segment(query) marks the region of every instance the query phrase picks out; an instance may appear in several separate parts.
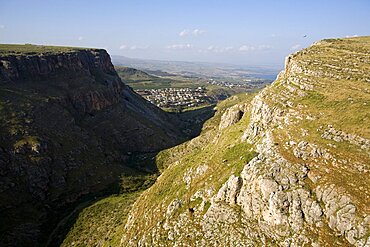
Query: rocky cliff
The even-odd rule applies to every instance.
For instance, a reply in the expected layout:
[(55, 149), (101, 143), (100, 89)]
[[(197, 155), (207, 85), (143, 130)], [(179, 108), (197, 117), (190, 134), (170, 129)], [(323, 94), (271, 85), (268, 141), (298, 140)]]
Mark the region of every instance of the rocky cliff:
[(105, 50), (58, 47), (0, 45), (0, 220), (0, 241), (3, 246), (33, 246), (46, 242), (47, 236), (68, 207), (85, 196), (97, 193), (115, 186), (122, 177), (155, 172), (157, 168), (153, 165), (135, 161), (135, 156), (157, 152), (162, 149), (179, 143), (184, 137), (179, 128), (181, 124), (171, 115), (165, 113), (136, 94), (122, 82), (115, 71), (108, 54)]
[(152, 187), (142, 194), (133, 206), (120, 237), (120, 246), (349, 246), (370, 246), (370, 114), (370, 37), (323, 40), (286, 58), (285, 70), (281, 72), (273, 84), (254, 96), (236, 96), (224, 102), (219, 106), (215, 117), (206, 123), (201, 136), (162, 153), (160, 160), (168, 166)]

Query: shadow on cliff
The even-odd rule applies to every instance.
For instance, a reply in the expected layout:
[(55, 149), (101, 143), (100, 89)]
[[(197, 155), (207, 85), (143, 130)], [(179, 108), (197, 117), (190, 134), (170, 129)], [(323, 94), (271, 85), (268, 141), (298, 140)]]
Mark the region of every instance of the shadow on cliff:
[[(159, 151), (179, 144), (199, 134), (203, 122), (213, 115), (212, 107), (185, 112), (179, 115), (166, 113), (137, 94), (121, 80), (115, 70), (108, 53), (104, 50), (61, 47), (26, 46), (12, 45), (6, 53), (0, 53), (0, 227), (0, 246), (29, 246), (56, 245), (64, 238), (69, 226), (73, 226), (79, 211), (100, 197), (120, 193), (121, 189), (120, 182), (132, 177), (133, 190), (138, 187), (150, 185), (147, 179), (159, 173), (155, 161), (155, 157)], [(53, 229), (56, 237), (57, 241), (46, 241)], [(69, 224), (63, 223), (62, 219), (68, 219)]]
[[(132, 168), (131, 172), (126, 172), (119, 175), (117, 180), (113, 182), (103, 190), (83, 196), (76, 202), (63, 209), (51, 212), (54, 220), (44, 225), (43, 230), (50, 233), (47, 239), (44, 239), (45, 246), (60, 246), (63, 242), (69, 232), (77, 221), (79, 215), (84, 209), (105, 198), (112, 195), (117, 195), (142, 191), (149, 188), (156, 180), (160, 173), (159, 169), (156, 163), (156, 156), (163, 149), (155, 152), (137, 152), (129, 153), (130, 158), (127, 161), (126, 167)], [(175, 146), (192, 139), (200, 134), (204, 123), (215, 115), (214, 105), (178, 113), (169, 113), (180, 120), (180, 124), (179, 129), (185, 134), (183, 139), (179, 140), (176, 144), (168, 148)], [(49, 229), (53, 229), (51, 233)]]

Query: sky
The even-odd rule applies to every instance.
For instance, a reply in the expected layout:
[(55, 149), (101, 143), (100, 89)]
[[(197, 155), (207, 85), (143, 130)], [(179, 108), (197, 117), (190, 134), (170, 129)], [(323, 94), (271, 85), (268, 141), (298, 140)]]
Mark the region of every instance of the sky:
[(213, 62), (281, 68), (284, 62), (284, 57), (321, 39), (328, 38), (370, 35), (370, 0), (364, 0), (278, 0), (261, 0), (257, 1), (243, 0), (123, 0), (108, 0), (102, 1), (90, 0), (0, 0), (0, 43), (37, 44), (106, 48), (111, 55), (121, 55), (134, 58), (166, 60)]

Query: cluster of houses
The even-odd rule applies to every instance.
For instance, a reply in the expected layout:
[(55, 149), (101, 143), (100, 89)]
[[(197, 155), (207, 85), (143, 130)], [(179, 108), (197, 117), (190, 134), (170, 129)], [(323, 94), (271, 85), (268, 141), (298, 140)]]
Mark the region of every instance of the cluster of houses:
[(261, 84), (266, 83), (266, 81), (262, 79), (243, 79), (243, 80), (239, 82), (228, 81), (222, 80), (210, 79), (206, 82), (209, 84), (225, 87), (232, 88), (239, 88), (252, 89), (258, 87), (260, 87)]
[(208, 103), (213, 103), (214, 99), (210, 97), (206, 94), (206, 90), (202, 87), (196, 88), (171, 88), (157, 89), (139, 90), (135, 91), (152, 103), (162, 108), (180, 108), (180, 109), (199, 106)]

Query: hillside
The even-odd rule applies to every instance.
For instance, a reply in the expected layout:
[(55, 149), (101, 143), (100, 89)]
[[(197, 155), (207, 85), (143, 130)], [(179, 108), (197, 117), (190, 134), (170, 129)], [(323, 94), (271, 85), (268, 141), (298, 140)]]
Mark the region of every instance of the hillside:
[(156, 77), (154, 76), (152, 76), (147, 73), (143, 71), (132, 68), (119, 66), (115, 68), (118, 74), (121, 78), (122, 79), (129, 81), (134, 81), (132, 82), (141, 81), (152, 80)]
[(157, 168), (153, 162), (144, 162), (161, 150), (182, 142), (186, 137), (182, 131), (183, 123), (174, 115), (167, 114), (139, 96), (123, 83), (115, 71), (108, 54), (105, 50), (96, 49), (27, 45), (0, 45), (0, 220), (0, 242), (2, 246), (34, 246), (45, 244), (48, 236), (61, 218), (68, 214), (78, 203), (90, 200), (99, 195), (118, 191), (120, 182), (133, 177), (146, 176), (157, 172)]
[(199, 83), (184, 79), (180, 77), (175, 76), (169, 77), (161, 77), (149, 74), (141, 70), (136, 69), (127, 67), (119, 66), (115, 66), (117, 73), (124, 82), (129, 86), (135, 90), (150, 89), (166, 88), (177, 87), (195, 87), (200, 86)]
[(164, 171), (152, 187), (145, 191), (132, 206), (125, 225), (116, 237), (122, 246), (341, 246), (370, 246), (370, 62), (370, 37), (324, 40), (287, 57), (285, 67), (273, 84), (254, 96), (234, 97), (222, 103), (214, 118), (207, 122), (200, 136), (188, 142), (160, 153), (157, 157), (157, 163)]

